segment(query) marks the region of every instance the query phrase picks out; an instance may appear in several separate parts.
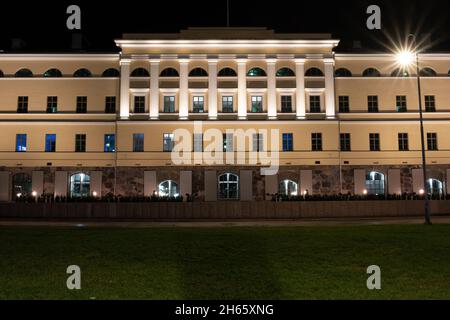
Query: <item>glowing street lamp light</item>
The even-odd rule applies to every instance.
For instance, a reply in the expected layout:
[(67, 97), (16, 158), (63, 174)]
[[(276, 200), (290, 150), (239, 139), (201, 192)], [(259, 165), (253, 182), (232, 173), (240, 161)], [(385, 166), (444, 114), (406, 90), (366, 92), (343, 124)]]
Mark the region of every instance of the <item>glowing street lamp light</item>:
[[(416, 71), (418, 93), (419, 111), (419, 116), (421, 139), (422, 168), (423, 172), (423, 181), (424, 189), (419, 190), (419, 193), (424, 195), (424, 212), (425, 224), (431, 224), (430, 214), (429, 207), (429, 194), (427, 188), (427, 175), (426, 158), (425, 145), (424, 138), (425, 140), (423, 121), (423, 116), (422, 99), (419, 62), (419, 57), (417, 51), (412, 51), (407, 49), (397, 52), (396, 56), (396, 60), (399, 65), (404, 68), (407, 68), (411, 66), (415, 63)], [(412, 37), (415, 43), (415, 35), (411, 34), (407, 38)]]

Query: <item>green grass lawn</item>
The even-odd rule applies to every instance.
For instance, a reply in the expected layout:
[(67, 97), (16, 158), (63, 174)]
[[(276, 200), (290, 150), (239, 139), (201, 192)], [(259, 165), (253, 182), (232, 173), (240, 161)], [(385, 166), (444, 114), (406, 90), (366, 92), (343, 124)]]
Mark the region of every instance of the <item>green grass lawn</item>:
[[(291, 299), (450, 299), (450, 225), (424, 226), (420, 225), (392, 226), (299, 227), (283, 228), (255, 227), (251, 228), (161, 228), (139, 229), (0, 228), (0, 299)], [(382, 268), (382, 291), (369, 291), (366, 287), (366, 267), (376, 264)], [(66, 268), (70, 265), (79, 265), (82, 270), (82, 291), (69, 291), (66, 287)]]

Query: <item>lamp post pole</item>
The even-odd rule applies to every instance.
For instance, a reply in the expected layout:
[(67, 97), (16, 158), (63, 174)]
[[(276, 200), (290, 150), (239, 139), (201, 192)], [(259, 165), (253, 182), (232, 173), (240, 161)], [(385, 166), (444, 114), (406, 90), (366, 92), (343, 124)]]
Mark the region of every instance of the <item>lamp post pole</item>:
[[(415, 50), (416, 69), (416, 73), (418, 90), (419, 114), (420, 129), (421, 139), (421, 146), (422, 168), (423, 173), (424, 195), (424, 212), (425, 224), (431, 225), (430, 211), (429, 204), (429, 195), (427, 181), (426, 151), (425, 148), (425, 138), (423, 120), (422, 96), (421, 91), (420, 71), (419, 62), (419, 55), (417, 50)], [(415, 44), (415, 35), (410, 34), (409, 37), (412, 37)]]

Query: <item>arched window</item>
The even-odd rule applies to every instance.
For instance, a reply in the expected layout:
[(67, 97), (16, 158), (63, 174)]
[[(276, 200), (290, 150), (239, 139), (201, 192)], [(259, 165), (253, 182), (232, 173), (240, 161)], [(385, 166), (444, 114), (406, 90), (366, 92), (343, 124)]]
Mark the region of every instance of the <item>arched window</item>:
[(32, 192), (32, 180), (30, 175), (25, 173), (18, 173), (13, 176), (12, 182), (12, 186), (13, 198), (17, 198), (30, 196)]
[(280, 182), (279, 188), (279, 192), (281, 195), (290, 196), (297, 196), (298, 194), (298, 184), (295, 182), (291, 180), (284, 180)]
[(227, 67), (222, 69), (221, 69), (218, 74), (219, 77), (237, 77), (237, 74), (235, 70), (231, 68)]
[(86, 197), (90, 196), (90, 176), (84, 173), (76, 173), (70, 177), (70, 196), (73, 197)]
[(318, 68), (313, 67), (313, 68), (308, 69), (305, 73), (305, 76), (310, 77), (323, 77), (324, 75), (322, 71)]
[(113, 68), (108, 68), (110, 69), (106, 69), (102, 74), (102, 77), (120, 77), (120, 73), (117, 69)]
[(266, 72), (262, 69), (258, 67), (256, 67), (251, 69), (250, 69), (247, 74), (248, 77), (265, 77), (267, 76)]
[(391, 77), (409, 77), (409, 72), (404, 68), (398, 68), (396, 69), (391, 73)]
[(220, 175), (218, 181), (219, 199), (226, 200), (237, 200), (239, 197), (239, 179), (237, 175), (230, 173), (227, 173)]
[(135, 68), (131, 73), (131, 77), (150, 77), (150, 73), (146, 69), (142, 68)]
[(335, 71), (335, 76), (338, 77), (352, 77), (352, 75), (351, 71), (345, 68), (340, 68)]
[(0, 70), (0, 77), (4, 77), (4, 74), (2, 70)]
[(279, 69), (276, 74), (277, 77), (295, 77), (295, 73), (292, 69), (285, 67), (280, 69)]
[(369, 172), (366, 176), (366, 186), (367, 194), (370, 195), (384, 195), (385, 193), (385, 175), (381, 173), (373, 171)]
[(62, 74), (60, 70), (55, 68), (53, 68), (48, 70), (42, 75), (45, 77), (62, 77)]
[(189, 77), (208, 77), (208, 73), (202, 68), (195, 68), (191, 70), (189, 74)]
[(380, 77), (381, 75), (381, 74), (377, 69), (373, 68), (368, 68), (364, 70), (362, 75), (364, 76), (362, 77)]
[(427, 184), (428, 190), (431, 195), (436, 196), (442, 196), (444, 193), (443, 187), (443, 183), (440, 181), (436, 179), (428, 179)]
[(165, 197), (176, 198), (180, 196), (180, 192), (178, 184), (174, 181), (170, 180), (167, 180), (160, 183), (158, 189), (159, 193), (158, 193), (160, 197)]
[(179, 77), (179, 74), (177, 70), (173, 68), (166, 68), (160, 73), (160, 77)]
[(76, 71), (75, 72), (73, 76), (76, 77), (91, 77), (92, 75), (91, 71), (85, 68), (81, 68)]
[(426, 67), (422, 69), (421, 69), (419, 74), (420, 74), (421, 77), (436, 77), (437, 75), (437, 74), (432, 68)]
[(28, 77), (33, 77), (33, 74), (31, 70), (24, 68), (19, 70), (15, 73), (15, 77), (21, 77), (19, 78)]

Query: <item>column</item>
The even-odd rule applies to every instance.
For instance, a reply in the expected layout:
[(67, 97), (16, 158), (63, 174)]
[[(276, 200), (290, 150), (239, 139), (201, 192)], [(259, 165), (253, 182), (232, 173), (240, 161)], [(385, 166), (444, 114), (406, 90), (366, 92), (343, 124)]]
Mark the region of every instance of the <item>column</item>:
[(211, 170), (207, 170), (204, 172), (205, 186), (205, 192), (204, 190), (205, 197), (205, 201), (208, 202), (213, 201), (217, 201), (217, 175), (216, 171)]
[(150, 119), (155, 120), (159, 118), (159, 68), (160, 60), (150, 60), (150, 72), (151, 76), (150, 83)]
[(180, 194), (183, 198), (185, 202), (187, 199), (186, 194), (192, 195), (192, 171), (180, 171)]
[(334, 90), (335, 92), (334, 85), (334, 59), (324, 59), (325, 71), (325, 95), (326, 117), (329, 118), (335, 118), (335, 95)]
[(247, 118), (247, 76), (246, 63), (246, 59), (240, 59), (237, 61), (238, 65), (238, 118), (244, 120)]
[(266, 196), (265, 199), (267, 200), (271, 200), (271, 195), (278, 193), (278, 175), (266, 175), (265, 178), (265, 192)]
[(418, 194), (418, 195), (425, 191), (424, 185), (423, 170), (421, 169), (412, 169), (413, 190), (414, 193)]
[(253, 199), (253, 171), (251, 170), (241, 170), (240, 173), (240, 200), (243, 201), (252, 201)]
[(10, 188), (9, 190), (10, 182), (10, 173), (6, 171), (0, 171), (0, 202), (5, 202), (10, 200)]
[(357, 195), (363, 195), (365, 190), (366, 190), (366, 174), (365, 170), (359, 169), (355, 169), (354, 172), (354, 194)]
[(42, 195), (44, 192), (44, 172), (42, 171), (33, 171), (32, 174), (32, 192), (36, 192), (38, 197)]
[(158, 192), (157, 186), (156, 171), (144, 171), (144, 196), (146, 197), (150, 197), (155, 193), (153, 192)]
[(129, 119), (130, 109), (130, 99), (129, 95), (130, 83), (130, 66), (131, 60), (125, 59), (120, 60), (121, 67), (121, 71), (120, 90), (120, 118), (125, 119)]
[(305, 59), (295, 59), (296, 67), (296, 111), (297, 119), (306, 119), (305, 90), (305, 80), (304, 76), (305, 72)]
[(68, 172), (64, 171), (56, 171), (55, 174), (55, 179), (54, 196), (56, 197), (58, 196), (63, 197), (67, 196), (68, 192)]
[(312, 174), (312, 170), (301, 170), (300, 173), (300, 194), (298, 195), (305, 195), (306, 193), (309, 195), (313, 195), (313, 185)]
[(267, 69), (268, 79), (267, 83), (268, 89), (268, 118), (271, 119), (277, 119), (277, 106), (276, 83), (276, 59), (268, 59), (267, 62)]
[(208, 85), (208, 106), (209, 120), (213, 120), (217, 119), (218, 112), (217, 89), (218, 85), (217, 84), (217, 65), (218, 61), (216, 60), (209, 60), (208, 63), (209, 87)]
[(388, 194), (395, 194), (400, 195), (402, 194), (401, 185), (401, 174), (400, 169), (389, 169), (388, 172), (388, 178), (387, 176), (388, 184)]
[(103, 175), (102, 171), (91, 171), (90, 174), (90, 192), (92, 196), (94, 196), (94, 192), (96, 193), (96, 197), (101, 197), (102, 195), (102, 191)]
[(189, 60), (180, 60), (180, 71), (179, 106), (179, 120), (187, 120), (189, 115), (189, 81), (188, 76)]

